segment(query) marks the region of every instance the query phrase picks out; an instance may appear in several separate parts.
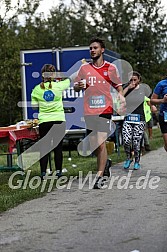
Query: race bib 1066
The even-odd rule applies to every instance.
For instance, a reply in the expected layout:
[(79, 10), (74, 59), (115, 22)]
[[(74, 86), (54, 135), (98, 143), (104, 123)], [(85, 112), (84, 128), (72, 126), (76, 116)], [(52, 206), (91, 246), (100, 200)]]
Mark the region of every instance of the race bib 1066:
[(89, 107), (92, 108), (102, 108), (106, 106), (105, 100), (105, 96), (104, 95), (101, 95), (97, 96), (91, 96), (89, 100)]

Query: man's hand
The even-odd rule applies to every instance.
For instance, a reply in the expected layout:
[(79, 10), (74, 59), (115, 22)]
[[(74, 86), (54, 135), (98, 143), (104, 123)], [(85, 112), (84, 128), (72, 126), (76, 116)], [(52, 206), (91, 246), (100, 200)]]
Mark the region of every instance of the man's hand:
[(167, 103), (167, 94), (165, 94), (163, 98), (163, 102), (166, 103)]
[(76, 92), (80, 92), (78, 91), (82, 90), (86, 88), (84, 80), (79, 80), (81, 81), (77, 81), (79, 82), (74, 85), (74, 89)]

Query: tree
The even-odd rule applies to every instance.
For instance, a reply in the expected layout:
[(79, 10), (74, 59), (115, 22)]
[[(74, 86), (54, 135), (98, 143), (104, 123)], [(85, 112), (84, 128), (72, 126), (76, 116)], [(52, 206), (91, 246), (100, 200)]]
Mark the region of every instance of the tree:
[[(0, 41), (1, 45), (0, 56), (0, 61), (1, 77), (0, 88), (1, 110), (2, 111), (0, 119), (0, 125), (8, 125), (16, 122), (22, 119), (22, 113), (21, 115), (22, 110), (16, 105), (21, 99), (21, 89), (20, 66), (20, 50), (25, 42), (25, 31), (23, 37), (20, 32), (21, 30), (20, 26), (19, 21), (16, 14), (22, 11), (17, 9), (17, 12), (12, 15), (9, 19), (7, 14), (10, 9), (11, 11), (11, 1), (2, 1), (5, 5), (5, 14), (3, 18), (1, 15), (0, 22)], [(31, 9), (31, 14), (33, 13), (32, 10), (34, 11), (37, 9), (33, 8)], [(26, 2), (29, 6), (30, 1), (26, 0)], [(28, 41), (27, 42), (28, 45)]]
[(167, 24), (165, 20), (165, 14), (162, 13), (162, 8), (160, 4), (160, 1), (156, 0), (150, 1), (144, 1), (140, 0), (135, 3), (137, 15), (137, 20), (134, 33), (134, 37), (133, 41), (134, 47), (134, 52), (137, 60), (134, 63), (134, 67), (138, 69), (144, 76), (148, 84), (153, 85), (155, 76), (159, 76), (160, 71), (160, 63), (164, 60), (165, 52), (167, 48)]
[(59, 47), (67, 47), (77, 45), (87, 45), (88, 43), (88, 37), (90, 37), (90, 31), (89, 31), (91, 26), (87, 20), (85, 20), (85, 11), (83, 10), (76, 11), (66, 6), (62, 3), (57, 7), (56, 7), (50, 11), (50, 15), (46, 23), (47, 27), (48, 34), (50, 41), (50, 46)]
[(5, 11), (3, 16), (0, 17), (1, 22), (0, 23), (0, 42), (1, 46), (0, 55), (0, 66), (1, 76), (0, 89), (1, 111), (2, 111), (0, 119), (0, 125), (4, 125), (11, 124), (15, 118), (19, 117), (17, 109), (15, 110), (16, 105), (15, 102), (15, 98), (17, 98), (19, 93), (18, 89), (16, 87), (20, 81), (18, 72), (19, 68), (18, 61), (19, 57), (17, 54), (17, 47), (18, 45), (15, 39), (16, 38), (15, 29), (17, 22), (17, 18), (15, 14), (11, 17), (7, 19), (7, 14), (10, 9), (11, 1), (1, 1), (1, 4), (4, 4)]
[[(144, 77), (144, 81), (151, 85), (154, 81), (155, 76), (159, 74), (161, 63), (164, 59), (165, 52), (167, 48), (167, 24), (165, 20), (165, 15), (162, 11), (161, 2), (160, 0), (130, 0), (126, 1), (120, 0), (106, 1), (100, 0), (91, 1), (89, 0), (80, 0), (79, 4), (85, 8), (87, 8), (87, 12), (94, 28), (95, 34), (105, 39), (107, 47), (120, 53), (122, 58), (128, 61), (134, 69), (139, 71)], [(77, 7), (78, 5), (77, 1), (73, 0), (73, 4)]]
[[(10, 0), (0, 0), (0, 4), (5, 7), (4, 15), (0, 17), (0, 69), (1, 73), (0, 94), (1, 107), (3, 114), (0, 118), (0, 125), (8, 125), (22, 119), (22, 109), (18, 108), (17, 104), (21, 99), (20, 53), (20, 49), (51, 48), (66, 47), (78, 45), (88, 45), (89, 41), (92, 36), (99, 36), (105, 39), (107, 48), (120, 53), (122, 58), (128, 61), (132, 65), (134, 69), (139, 71), (145, 79), (142, 80), (153, 86), (160, 78), (160, 73), (164, 74), (166, 66), (167, 35), (167, 24), (161, 7), (160, 0), (129, 0), (125, 1), (121, 0), (71, 0), (71, 6), (66, 6), (61, 0), (60, 4), (50, 11), (49, 16), (45, 19), (42, 13), (36, 14), (39, 4), (41, 0), (25, 0), (21, 7), (19, 0), (13, 10), (13, 14), (9, 19), (8, 12), (12, 9)], [(18, 15), (24, 16), (24, 23), (19, 23)]]

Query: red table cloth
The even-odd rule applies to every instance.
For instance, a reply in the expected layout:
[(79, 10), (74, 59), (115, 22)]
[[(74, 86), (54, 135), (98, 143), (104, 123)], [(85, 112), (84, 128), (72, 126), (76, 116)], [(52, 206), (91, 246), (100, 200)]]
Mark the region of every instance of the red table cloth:
[(8, 145), (8, 149), (9, 153), (12, 153), (14, 148), (16, 148), (16, 142), (17, 140), (26, 139), (36, 140), (39, 137), (38, 130), (37, 128), (30, 128), (27, 126), (21, 126), (20, 129), (16, 129), (16, 126), (10, 126), (6, 127), (0, 127), (0, 142), (4, 144), (7, 143)]

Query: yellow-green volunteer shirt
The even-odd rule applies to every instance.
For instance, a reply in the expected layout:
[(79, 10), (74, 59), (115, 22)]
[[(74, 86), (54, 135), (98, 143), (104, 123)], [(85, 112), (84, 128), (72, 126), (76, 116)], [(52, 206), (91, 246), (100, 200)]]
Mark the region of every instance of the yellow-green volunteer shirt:
[(144, 99), (144, 108), (145, 120), (146, 122), (150, 121), (152, 116), (151, 113), (151, 109), (149, 105), (146, 103), (151, 100), (149, 98), (145, 96)]
[(57, 82), (51, 82), (53, 88), (49, 88), (49, 82), (44, 83), (45, 89), (42, 89), (39, 84), (34, 88), (31, 94), (31, 101), (32, 105), (39, 108), (39, 113), (38, 115), (39, 123), (47, 122), (52, 121), (65, 121), (65, 116), (63, 107), (62, 96), (62, 92), (70, 86), (70, 81), (71, 80), (67, 79), (66, 80)]

